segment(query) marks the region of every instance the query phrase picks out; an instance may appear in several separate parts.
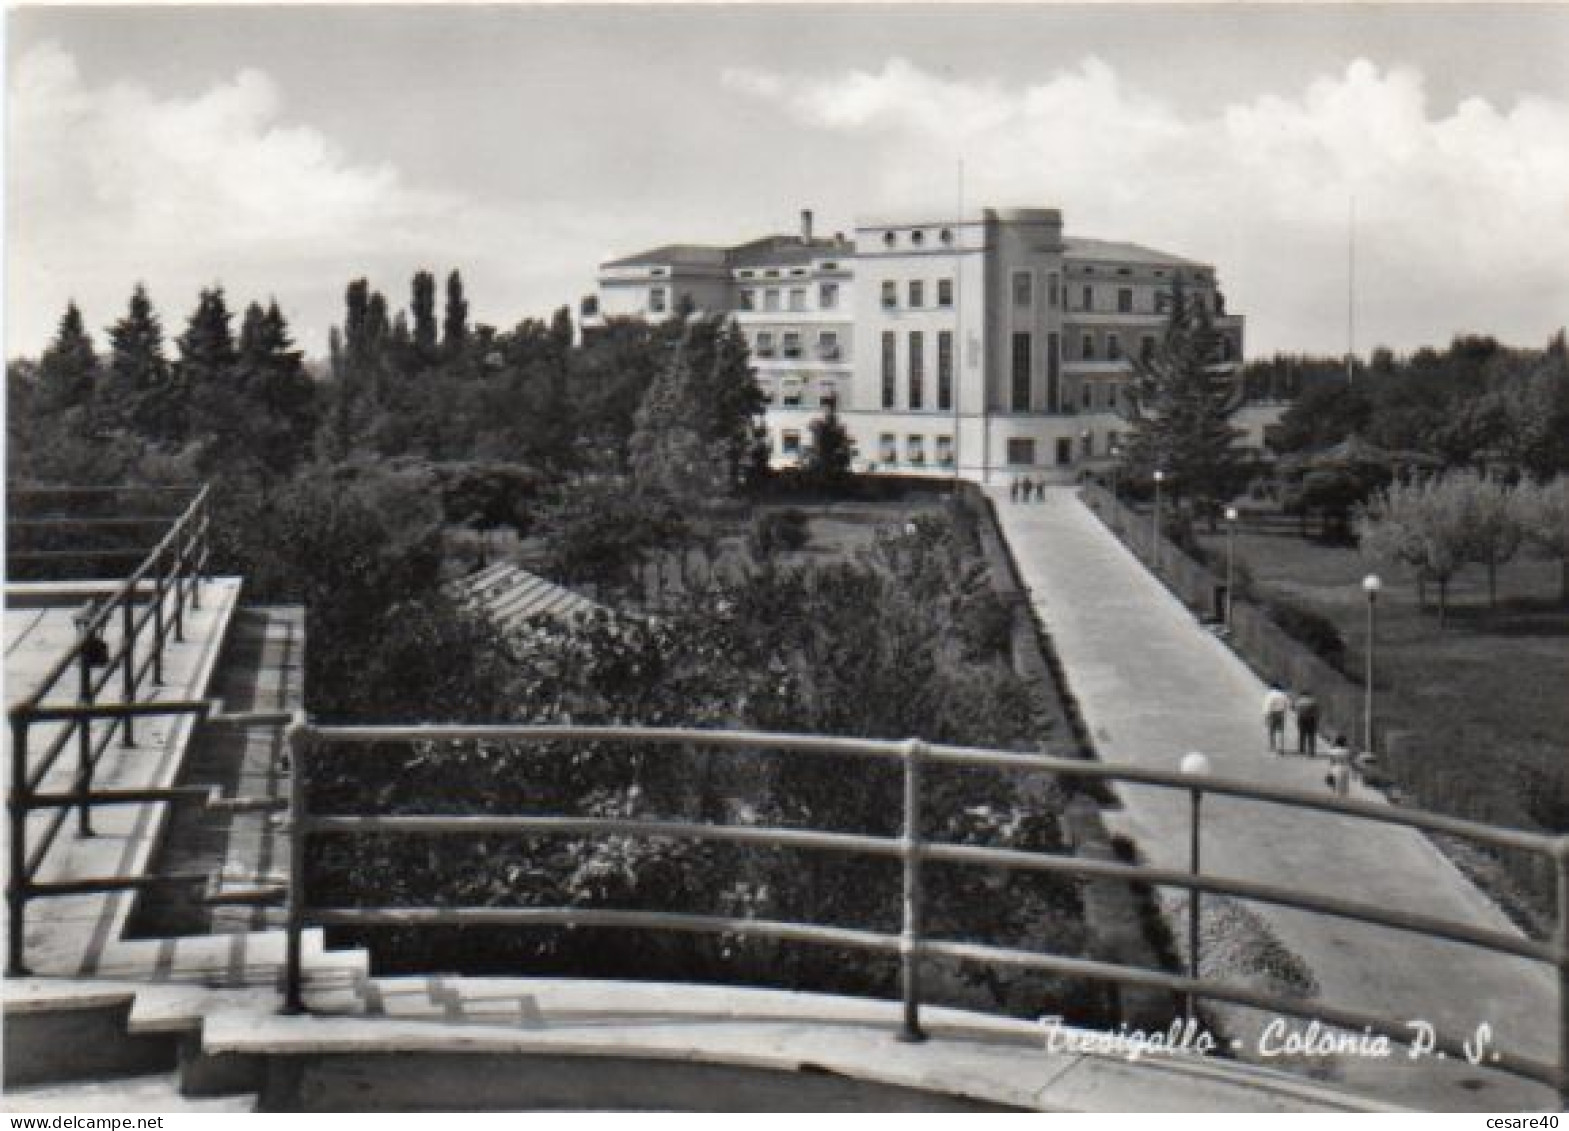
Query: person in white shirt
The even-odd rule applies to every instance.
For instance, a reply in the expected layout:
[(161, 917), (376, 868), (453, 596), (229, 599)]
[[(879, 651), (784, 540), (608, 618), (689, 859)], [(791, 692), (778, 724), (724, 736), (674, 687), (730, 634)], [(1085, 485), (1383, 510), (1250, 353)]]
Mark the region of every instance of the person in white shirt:
[(1284, 741), (1286, 715), (1290, 707), (1290, 697), (1278, 684), (1272, 683), (1263, 700), (1263, 713), (1269, 744), (1269, 748), (1272, 753), (1284, 753)]

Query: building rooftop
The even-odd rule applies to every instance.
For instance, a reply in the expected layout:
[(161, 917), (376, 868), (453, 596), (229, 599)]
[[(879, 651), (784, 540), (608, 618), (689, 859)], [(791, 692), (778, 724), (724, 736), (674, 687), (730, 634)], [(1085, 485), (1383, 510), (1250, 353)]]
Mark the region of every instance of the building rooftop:
[(1064, 239), (1064, 254), (1067, 259), (1195, 267), (1206, 267), (1210, 265), (1190, 259), (1129, 242), (1113, 241), (1071, 236)]
[(682, 244), (666, 245), (604, 263), (603, 268), (654, 266), (746, 267), (803, 265), (825, 255), (850, 255), (854, 249), (851, 243), (841, 239), (814, 239), (807, 241), (796, 235), (772, 235), (730, 247)]

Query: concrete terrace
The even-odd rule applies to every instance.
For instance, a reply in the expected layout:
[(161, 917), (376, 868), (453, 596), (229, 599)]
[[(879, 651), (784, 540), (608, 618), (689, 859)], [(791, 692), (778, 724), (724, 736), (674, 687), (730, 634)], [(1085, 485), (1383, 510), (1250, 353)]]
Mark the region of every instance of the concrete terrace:
[[(1053, 487), (1044, 503), (1010, 503), (1006, 488), (990, 492), (1032, 603), (1056, 648), (1099, 755), (1105, 761), (1173, 771), (1186, 751), (1203, 751), (1218, 776), (1296, 788), (1323, 789), (1326, 761), (1268, 754), (1259, 710), (1265, 686), (1240, 659), (1147, 571), (1069, 488)], [(1545, 965), (1459, 944), (1263, 904), (1250, 905), (1278, 940), (1311, 970), (1321, 1001), (1434, 1025), (1466, 1036), (1489, 1024), (1498, 1046), (1550, 1061), (1556, 1056), (1557, 979)], [(1202, 827), (1204, 870), (1215, 875), (1267, 882), (1512, 932), (1516, 930), (1499, 909), (1418, 830), (1239, 799), (1211, 797), (1204, 800)], [(1400, 1059), (1333, 1058), (1312, 1069), (1367, 1095), (1443, 1110), (1557, 1107), (1548, 1089), (1451, 1061)], [(1188, 867), (1190, 801), (1180, 791), (1117, 785), (1123, 809), (1106, 811), (1108, 826), (1133, 838), (1150, 864), (1179, 870)], [(1266, 1017), (1241, 1007), (1219, 1007), (1215, 1012), (1248, 1051), (1255, 1048)]]

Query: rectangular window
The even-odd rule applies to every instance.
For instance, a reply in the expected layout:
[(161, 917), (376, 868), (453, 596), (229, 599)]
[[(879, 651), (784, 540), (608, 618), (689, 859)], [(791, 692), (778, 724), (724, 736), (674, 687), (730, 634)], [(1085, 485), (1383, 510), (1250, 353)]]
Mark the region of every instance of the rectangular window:
[(839, 395), (836, 382), (826, 380), (819, 383), (818, 393), (819, 405), (824, 408), (838, 406)]
[(896, 400), (896, 334), (890, 330), (882, 333), (882, 408), (889, 409), (894, 408)]
[(924, 306), (924, 283), (919, 280), (911, 280), (908, 284), (908, 305), (912, 308), (920, 308)]
[(1010, 466), (1033, 466), (1036, 460), (1035, 453), (1035, 442), (1033, 438), (1025, 437), (1012, 437), (1007, 440), (1007, 461)]
[(789, 289), (789, 309), (792, 311), (804, 311), (806, 308), (806, 289), (797, 287)]
[(1013, 411), (1024, 412), (1031, 410), (1032, 335), (1028, 332), (1015, 332), (1012, 336), (1011, 381), (1011, 406)]
[(1093, 399), (1094, 383), (1086, 381), (1081, 385), (1081, 407), (1087, 410), (1091, 408)]
[(744, 289), (739, 292), (739, 308), (744, 311), (751, 311), (755, 309), (755, 291), (751, 289)]
[(953, 335), (951, 331), (938, 331), (937, 336), (937, 409), (946, 411), (953, 409)]
[(757, 334), (754, 352), (759, 358), (772, 358), (775, 354), (773, 333), (764, 331)]
[(819, 308), (824, 309), (836, 309), (838, 305), (838, 297), (839, 287), (837, 283), (825, 283), (819, 285)]
[(818, 354), (824, 360), (837, 360), (841, 357), (837, 331), (820, 331), (818, 338)]
[(897, 438), (895, 434), (885, 433), (880, 435), (879, 442), (879, 461), (886, 464), (898, 463)]
[(1092, 311), (1094, 307), (1093, 304), (1093, 285), (1085, 284), (1082, 290), (1082, 305), (1081, 309), (1084, 311)]
[(782, 335), (782, 357), (794, 359), (801, 357), (801, 335), (799, 331), (785, 331)]
[(1057, 309), (1060, 299), (1060, 281), (1058, 273), (1051, 273), (1048, 277), (1048, 308)]
[(1118, 293), (1118, 309), (1120, 313), (1131, 313), (1133, 310), (1133, 290), (1130, 288), (1119, 288)]
[(937, 284), (937, 306), (950, 309), (953, 305), (953, 281), (949, 279), (938, 279)]
[(907, 457), (909, 462), (913, 464), (924, 464), (924, 437), (919, 435), (908, 435), (907, 440)]
[(952, 466), (954, 462), (953, 438), (948, 435), (939, 435), (936, 439), (935, 449), (936, 459), (939, 464), (946, 466)]
[(780, 293), (778, 289), (771, 288), (764, 291), (764, 311), (778, 311), (780, 308)]
[(909, 356), (908, 360), (909, 374), (909, 409), (918, 409), (924, 408), (924, 375), (923, 336), (921, 332), (910, 332), (908, 342)]
[(1122, 356), (1119, 335), (1115, 333), (1109, 333), (1107, 336), (1107, 359), (1113, 361), (1120, 360)]
[(1155, 355), (1156, 341), (1154, 335), (1146, 334), (1141, 337), (1140, 348), (1140, 356), (1141, 360), (1147, 363), (1151, 361)]
[(1167, 291), (1161, 291), (1156, 293), (1156, 300), (1155, 307), (1157, 313), (1167, 313), (1171, 310), (1172, 294)]
[(782, 454), (786, 457), (799, 457), (801, 448), (801, 432), (792, 430), (782, 432)]
[(1095, 349), (1094, 334), (1086, 333), (1082, 336), (1081, 345), (1081, 356), (1083, 360), (1093, 360), (1095, 356)]
[(1059, 466), (1071, 463), (1072, 457), (1072, 440), (1068, 437), (1058, 437), (1056, 441), (1056, 462)]
[(1014, 272), (1012, 280), (1014, 307), (1027, 308), (1031, 306), (1033, 301), (1032, 275), (1027, 271)]
[(800, 377), (791, 376), (784, 379), (782, 383), (782, 404), (786, 407), (800, 407), (802, 403), (803, 383)]
[(897, 282), (890, 280), (882, 282), (881, 295), (882, 306), (889, 309), (896, 308), (898, 299), (897, 294)]
[(667, 291), (663, 286), (650, 289), (648, 309), (653, 313), (664, 313), (667, 308)]
[(1049, 332), (1047, 338), (1047, 409), (1051, 412), (1059, 412), (1060, 364), (1060, 338), (1058, 332)]

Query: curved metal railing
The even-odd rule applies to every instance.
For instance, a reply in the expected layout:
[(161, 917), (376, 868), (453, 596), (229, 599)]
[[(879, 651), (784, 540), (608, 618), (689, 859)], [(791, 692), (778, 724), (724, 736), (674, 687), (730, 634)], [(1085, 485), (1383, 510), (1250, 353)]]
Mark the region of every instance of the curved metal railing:
[[(1550, 1062), (1501, 1048), (1492, 1066), (1569, 1092), (1569, 928), (1569, 839), (1296, 789), (1057, 757), (930, 744), (802, 735), (630, 726), (312, 726), (300, 718), (288, 731), (293, 760), (285, 1010), (304, 1010), (300, 939), (306, 926), (585, 926), (734, 934), (848, 947), (900, 956), (904, 1039), (921, 1040), (921, 960), (938, 957), (1010, 966), (1185, 995), (1258, 1009), (1411, 1042), (1408, 1020), (1337, 1005), (1308, 1002), (1199, 976), (1196, 929), (1191, 934), (1186, 975), (1069, 956), (929, 938), (923, 933), (923, 864), (933, 862), (1053, 873), (1088, 880), (1120, 880), (1188, 890), (1190, 925), (1196, 925), (1201, 895), (1209, 892), (1440, 939), (1552, 965), (1559, 972), (1558, 1056)], [(551, 815), (317, 814), (310, 807), (310, 769), (346, 745), (481, 741), (525, 745), (593, 740), (643, 743), (655, 748), (690, 747), (838, 755), (898, 762), (903, 768), (903, 833), (897, 838), (793, 828)], [(499, 834), (674, 838), (896, 858), (902, 863), (902, 927), (898, 934), (823, 925), (676, 912), (569, 907), (320, 907), (309, 901), (305, 853), (310, 838), (324, 834), (435, 837)], [(1242, 798), (1462, 837), (1485, 845), (1547, 854), (1558, 869), (1559, 927), (1550, 943), (1509, 932), (1265, 883), (1202, 874), (1198, 857), (1200, 802), (1205, 794)], [(922, 769), (934, 765), (1033, 772), (1069, 778), (1115, 781), (1182, 791), (1192, 798), (1193, 867), (1185, 871), (1058, 855), (928, 841), (921, 835)], [(1466, 1056), (1465, 1037), (1437, 1032), (1433, 1051)]]

